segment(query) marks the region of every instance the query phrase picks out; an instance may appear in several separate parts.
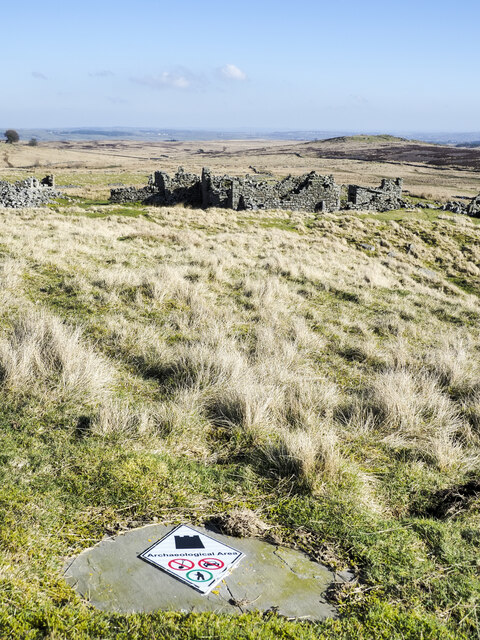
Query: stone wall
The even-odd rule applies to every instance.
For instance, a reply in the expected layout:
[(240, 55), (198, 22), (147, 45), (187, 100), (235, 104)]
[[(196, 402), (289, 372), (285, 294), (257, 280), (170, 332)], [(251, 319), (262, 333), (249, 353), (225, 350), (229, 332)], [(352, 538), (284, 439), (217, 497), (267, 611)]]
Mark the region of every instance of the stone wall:
[(366, 209), (380, 211), (384, 211), (401, 208), (405, 206), (402, 196), (403, 180), (402, 178), (395, 179), (383, 179), (379, 188), (370, 188), (353, 185), (348, 185), (348, 199), (347, 208), (352, 209)]
[(200, 178), (196, 175), (185, 171), (183, 167), (179, 167), (175, 175), (171, 179), (166, 172), (155, 172), (153, 175), (153, 194), (145, 200), (145, 203), (160, 206), (172, 205), (181, 203), (187, 206), (198, 207), (202, 206), (202, 195)]
[(229, 176), (213, 176), (208, 168), (203, 168), (201, 177), (186, 172), (181, 166), (172, 178), (163, 172), (155, 172), (146, 187), (140, 188), (129, 187), (111, 190), (110, 201), (115, 203), (141, 201), (146, 204), (161, 206), (167, 206), (179, 203), (194, 207), (217, 207), (237, 210), (280, 209), (307, 211), (337, 211), (340, 207), (340, 187), (336, 185), (333, 176), (323, 176), (314, 172), (298, 177), (289, 176), (281, 181), (248, 175), (242, 178)]
[(116, 188), (111, 190), (110, 198), (110, 202), (119, 204), (124, 203), (130, 203), (142, 201), (143, 202), (147, 200), (154, 192), (151, 186), (141, 187), (143, 188), (129, 187)]
[(480, 194), (477, 195), (477, 196), (472, 199), (467, 207), (467, 214), (473, 217), (480, 217)]
[(443, 205), (442, 210), (452, 212), (457, 214), (468, 215), (472, 217), (480, 217), (480, 194), (476, 196), (466, 204), (464, 201), (450, 201)]
[(62, 194), (55, 189), (55, 179), (53, 175), (48, 175), (41, 181), (34, 177), (30, 177), (25, 180), (12, 183), (5, 181), (0, 181), (0, 207), (16, 208), (41, 206), (46, 204)]

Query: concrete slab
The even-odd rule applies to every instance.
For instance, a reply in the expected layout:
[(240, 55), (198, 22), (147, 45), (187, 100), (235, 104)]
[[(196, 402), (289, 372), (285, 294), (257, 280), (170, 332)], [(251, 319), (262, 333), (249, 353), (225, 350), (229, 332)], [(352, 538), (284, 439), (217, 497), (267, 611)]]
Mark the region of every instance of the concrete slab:
[(189, 612), (209, 611), (232, 614), (256, 610), (264, 611), (271, 610), (288, 617), (317, 620), (336, 616), (335, 608), (326, 602), (322, 595), (334, 580), (334, 575), (325, 567), (312, 561), (302, 553), (288, 548), (275, 546), (254, 538), (235, 538), (218, 534), (200, 527), (194, 528), (242, 552), (246, 555), (235, 569), (208, 595), (203, 595), (159, 569), (140, 559), (138, 555), (172, 530), (173, 526), (149, 525), (104, 541), (80, 554), (66, 567), (65, 580), (99, 609), (124, 613), (170, 610)]

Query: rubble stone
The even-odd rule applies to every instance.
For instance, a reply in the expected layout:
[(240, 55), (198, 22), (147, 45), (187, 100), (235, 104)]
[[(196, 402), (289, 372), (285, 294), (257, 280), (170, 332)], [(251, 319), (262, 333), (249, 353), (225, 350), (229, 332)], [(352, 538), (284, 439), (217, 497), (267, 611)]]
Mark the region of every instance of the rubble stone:
[(361, 210), (366, 209), (380, 211), (386, 211), (405, 207), (405, 203), (402, 199), (403, 178), (395, 179), (383, 179), (379, 188), (370, 188), (353, 185), (348, 185), (348, 199), (347, 208)]
[(55, 179), (53, 175), (48, 175), (41, 181), (34, 177), (30, 177), (24, 180), (13, 183), (5, 181), (0, 181), (0, 207), (17, 208), (43, 206), (62, 194), (55, 189)]

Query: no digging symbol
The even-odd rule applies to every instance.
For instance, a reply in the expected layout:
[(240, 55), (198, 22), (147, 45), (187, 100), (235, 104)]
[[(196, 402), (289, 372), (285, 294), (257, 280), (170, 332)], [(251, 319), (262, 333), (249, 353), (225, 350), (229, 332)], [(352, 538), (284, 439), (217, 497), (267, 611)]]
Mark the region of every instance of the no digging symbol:
[(214, 570), (218, 570), (224, 567), (224, 562), (221, 560), (214, 558), (206, 558), (202, 559), (198, 562), (199, 566), (203, 568), (211, 571)]
[(178, 571), (186, 571), (194, 568), (194, 564), (191, 560), (182, 558), (177, 558), (168, 562), (168, 566), (172, 569)]

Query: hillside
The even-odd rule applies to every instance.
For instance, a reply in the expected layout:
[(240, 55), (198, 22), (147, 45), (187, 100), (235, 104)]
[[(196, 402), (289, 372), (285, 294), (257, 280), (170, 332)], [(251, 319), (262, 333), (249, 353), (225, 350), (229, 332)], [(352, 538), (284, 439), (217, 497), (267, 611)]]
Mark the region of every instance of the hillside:
[(321, 141), (324, 145), (329, 144), (344, 144), (367, 143), (371, 144), (388, 143), (401, 143), (410, 142), (408, 139), (396, 136), (385, 134), (373, 135), (359, 134), (361, 135), (347, 136), (341, 136), (325, 139)]
[[(480, 595), (479, 565), (480, 337), (480, 228), (475, 220), (431, 214), (315, 215), (271, 212), (245, 214), (213, 209), (118, 207), (78, 199), (77, 204), (56, 205), (46, 210), (2, 210), (0, 218), (0, 279), (1, 283), (0, 382), (2, 424), (0, 638), (336, 638), (470, 639), (479, 633), (477, 607)], [(174, 613), (122, 615), (94, 610), (62, 580), (64, 561), (107, 536), (151, 522), (200, 524), (244, 506), (255, 511), (280, 543), (299, 548), (332, 568), (354, 570), (356, 582), (329, 595), (339, 606), (340, 618), (314, 624), (251, 613), (237, 617)]]
[(344, 137), (312, 142), (302, 143), (297, 146), (300, 153), (322, 158), (359, 160), (371, 162), (420, 163), (437, 167), (466, 167), (480, 170), (480, 149), (466, 145), (461, 147), (451, 146), (414, 141), (387, 135), (378, 136), (360, 136)]

